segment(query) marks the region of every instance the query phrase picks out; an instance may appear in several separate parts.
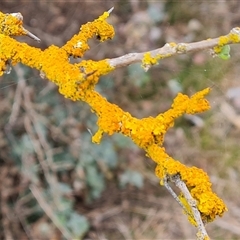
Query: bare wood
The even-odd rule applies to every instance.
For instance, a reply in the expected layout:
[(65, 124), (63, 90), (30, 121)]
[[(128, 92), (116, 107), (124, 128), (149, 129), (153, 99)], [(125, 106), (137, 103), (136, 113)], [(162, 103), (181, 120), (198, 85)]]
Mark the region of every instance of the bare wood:
[(208, 235), (203, 222), (199, 211), (197, 207), (197, 203), (196, 201), (191, 195), (185, 183), (181, 180), (179, 175), (177, 175), (171, 178), (171, 179), (179, 189), (180, 189), (188, 203), (192, 210), (192, 213), (197, 224), (198, 231), (197, 235), (197, 239), (200, 240), (210, 239)]

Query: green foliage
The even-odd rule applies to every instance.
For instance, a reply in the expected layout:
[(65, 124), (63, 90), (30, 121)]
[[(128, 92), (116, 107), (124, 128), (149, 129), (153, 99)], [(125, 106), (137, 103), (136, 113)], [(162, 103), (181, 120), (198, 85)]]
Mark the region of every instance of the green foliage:
[(71, 232), (71, 236), (75, 239), (82, 239), (82, 238), (86, 233), (89, 229), (90, 226), (89, 225), (88, 221), (85, 216), (79, 214), (71, 210), (70, 211), (68, 210), (69, 211), (59, 212), (56, 215), (58, 220), (61, 225), (69, 231)]
[(140, 64), (131, 64), (133, 65), (129, 65), (127, 69), (128, 71), (128, 75), (130, 82), (132, 82), (135, 86), (139, 87), (143, 87), (150, 81), (150, 77), (148, 72), (144, 71)]
[(100, 195), (105, 188), (105, 182), (102, 173), (99, 173), (97, 168), (93, 165), (87, 165), (86, 168), (86, 177), (87, 183), (91, 191), (89, 192), (91, 193), (89, 197), (95, 199), (100, 197)]
[(78, 168), (82, 167), (82, 169), (85, 173), (86, 179), (86, 183), (90, 191), (88, 197), (87, 195), (87, 200), (90, 201), (93, 199), (99, 198), (102, 192), (105, 188), (105, 183), (104, 174), (106, 175), (109, 171), (117, 166), (117, 156), (114, 147), (114, 143), (108, 138), (104, 139), (101, 143), (101, 145), (96, 145), (91, 142), (91, 135), (87, 133), (82, 135), (82, 148), (85, 150), (80, 152), (79, 157)]
[(192, 58), (187, 58), (186, 60), (178, 62), (182, 66), (181, 71), (177, 74), (176, 78), (181, 86), (182, 86), (183, 92), (189, 91), (189, 89), (196, 91), (198, 89), (202, 89), (209, 86), (209, 85), (216, 84), (221, 79), (223, 74), (227, 72), (229, 69), (229, 65), (225, 62), (224, 62), (217, 58), (210, 59), (198, 65), (194, 64)]
[(218, 55), (218, 57), (224, 60), (228, 60), (230, 57), (230, 45), (226, 45), (222, 47), (221, 51)]
[(69, 218), (66, 224), (66, 225), (71, 231), (73, 233), (74, 239), (81, 239), (85, 233), (89, 230), (89, 224), (86, 218), (82, 215), (80, 215), (74, 212), (72, 212), (69, 216)]
[(120, 187), (124, 188), (128, 184), (135, 186), (139, 188), (142, 188), (143, 186), (143, 177), (139, 172), (128, 170), (126, 170), (120, 177)]

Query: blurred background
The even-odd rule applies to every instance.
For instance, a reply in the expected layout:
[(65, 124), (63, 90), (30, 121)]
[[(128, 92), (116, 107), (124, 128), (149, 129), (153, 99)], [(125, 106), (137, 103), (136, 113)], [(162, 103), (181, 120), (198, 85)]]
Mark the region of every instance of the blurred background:
[[(91, 136), (96, 130), (96, 118), (85, 103), (70, 101), (59, 94), (55, 85), (40, 77), (39, 72), (19, 64), (0, 78), (0, 239), (195, 239), (196, 230), (188, 221), (180, 207), (164, 188), (159, 185), (159, 180), (154, 174), (155, 164), (138, 148), (129, 140), (120, 135), (105, 136), (99, 146), (91, 143)], [(224, 216), (207, 225), (207, 231), (212, 239), (240, 239), (240, 163), (240, 84), (239, 79), (240, 45), (231, 46), (231, 58), (226, 61), (217, 57), (213, 58), (208, 50), (174, 57), (160, 61), (158, 65), (145, 72), (136, 64), (117, 70), (101, 79), (96, 89), (110, 101), (139, 118), (155, 116), (169, 108), (176, 93), (180, 91), (189, 95), (210, 86), (212, 90), (208, 98), (212, 107), (208, 112), (197, 116), (185, 116), (178, 120), (173, 128), (167, 133), (164, 146), (170, 155), (189, 166), (196, 166), (205, 170), (211, 178), (214, 190), (225, 202), (229, 210)], [(109, 21), (115, 27), (116, 35), (113, 40), (101, 43), (96, 39), (90, 40), (91, 48), (83, 58), (97, 60), (116, 57), (132, 52), (141, 52), (161, 47), (168, 42), (192, 42), (227, 34), (232, 28), (240, 25), (240, 1), (143, 1), (137, 0), (107, 1), (13, 1), (1, 0), (0, 9), (3, 13), (20, 12), (24, 18), (24, 27), (42, 40), (40, 44), (26, 37), (17, 37), (19, 41), (44, 49), (52, 44), (61, 46), (77, 32), (81, 25), (96, 18), (104, 12), (114, 6)]]

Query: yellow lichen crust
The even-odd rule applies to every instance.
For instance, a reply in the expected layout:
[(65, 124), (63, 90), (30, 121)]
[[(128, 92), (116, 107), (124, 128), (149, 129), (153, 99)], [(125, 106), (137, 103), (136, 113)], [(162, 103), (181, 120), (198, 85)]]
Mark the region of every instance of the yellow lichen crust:
[[(157, 163), (156, 174), (160, 179), (164, 179), (167, 176), (172, 176), (179, 174), (191, 193), (193, 198), (196, 199), (198, 208), (204, 221), (209, 222), (214, 220), (216, 216), (221, 216), (227, 209), (223, 201), (214, 194), (211, 189), (211, 184), (208, 176), (203, 170), (193, 167), (187, 167), (179, 162), (170, 157), (162, 146), (164, 135), (169, 128), (173, 126), (175, 119), (186, 112), (191, 114), (204, 111), (208, 109), (209, 105), (207, 101), (204, 97), (209, 91), (209, 87), (195, 94), (190, 98), (180, 93), (175, 99), (171, 109), (164, 113), (157, 116), (156, 118), (150, 117), (142, 119), (136, 119), (115, 105), (110, 103), (95, 92), (88, 93), (85, 100), (92, 108), (99, 118), (98, 119), (99, 131), (93, 136), (93, 141), (99, 143), (104, 133), (112, 134), (116, 132), (119, 132), (126, 136), (130, 137), (135, 143), (146, 151), (147, 155)], [(190, 222), (194, 224), (194, 222), (190, 216), (189, 218)]]
[(144, 65), (153, 65), (157, 64), (158, 60), (158, 56), (152, 57), (150, 53), (151, 52), (147, 52), (146, 54), (145, 52), (142, 62)]
[(3, 14), (1, 11), (0, 13), (0, 34), (3, 34), (7, 36), (15, 36), (26, 35), (26, 29), (25, 31), (22, 25), (23, 23), (21, 19), (14, 16), (10, 14)]
[[(92, 22), (83, 25), (81, 29), (83, 29), (79, 34), (74, 36), (66, 45), (61, 48), (53, 45), (42, 51), (37, 48), (31, 47), (24, 43), (21, 43), (7, 36), (13, 33), (13, 31), (3, 31), (4, 34), (0, 34), (0, 76), (6, 71), (8, 60), (11, 60), (11, 64), (14, 65), (20, 62), (31, 67), (33, 67), (39, 70), (50, 80), (59, 86), (59, 92), (67, 98), (74, 100), (81, 100), (87, 89), (93, 89), (95, 85), (98, 81), (100, 76), (108, 73), (114, 69), (108, 64), (107, 60), (97, 61), (83, 61), (77, 64), (71, 64), (69, 61), (69, 55), (78, 56), (82, 56), (84, 52), (88, 49), (87, 41), (95, 35), (99, 36), (102, 41), (113, 37), (114, 33), (113, 27), (105, 21), (109, 14), (108, 11)], [(2, 18), (0, 19), (8, 20), (8, 15), (11, 22), (7, 25), (11, 30), (11, 24), (17, 24), (17, 26), (21, 26), (21, 22), (16, 21), (12, 21), (17, 19), (11, 15), (1, 14)]]
[(223, 47), (224, 46), (228, 44), (229, 44), (230, 39), (229, 38), (228, 36), (222, 36), (218, 38), (220, 39), (219, 40), (218, 45), (213, 48), (214, 52), (217, 54), (221, 52)]
[(144, 54), (142, 61), (142, 67), (146, 70), (147, 70), (153, 65), (159, 64), (158, 63), (158, 61), (163, 58), (165, 57), (163, 56), (162, 56), (159, 54), (158, 54), (154, 57), (152, 57), (150, 52), (148, 52)]
[(233, 43), (239, 43), (240, 41), (240, 36), (239, 31), (240, 33), (240, 28), (234, 28), (228, 35), (219, 37), (218, 45), (213, 48), (214, 52), (217, 54), (219, 54), (222, 50), (223, 46)]
[[(97, 124), (99, 129), (91, 140), (99, 144), (104, 133), (111, 135), (115, 133), (120, 133), (127, 137), (131, 138), (137, 145), (146, 151), (147, 155), (157, 163), (156, 174), (162, 181), (167, 176), (175, 176), (177, 173), (186, 184), (194, 199), (196, 199), (198, 208), (204, 221), (212, 221), (217, 215), (221, 216), (227, 210), (222, 200), (213, 193), (211, 189), (211, 184), (206, 173), (201, 170), (194, 167), (187, 167), (170, 157), (162, 146), (166, 132), (174, 125), (174, 120), (185, 113), (192, 114), (199, 113), (208, 110), (210, 107), (209, 103), (204, 97), (211, 90), (208, 88), (199, 92), (190, 97), (180, 93), (178, 94), (169, 110), (154, 117), (139, 119), (134, 117), (129, 113), (124, 111), (116, 105), (110, 103), (93, 89), (99, 80), (99, 77), (113, 70), (106, 59), (100, 61), (84, 60), (75, 64), (69, 63), (69, 56), (80, 57), (89, 49), (87, 41), (95, 35), (102, 41), (113, 37), (114, 33), (113, 27), (105, 21), (110, 13), (106, 12), (97, 19), (82, 26), (79, 33), (77, 34), (62, 47), (58, 47), (53, 45), (42, 51), (37, 48), (31, 47), (24, 43), (21, 43), (11, 38), (12, 35), (20, 35), (25, 33), (21, 31), (22, 27), (22, 23), (20, 19), (12, 16), (0, 13), (0, 75), (3, 74), (10, 62), (14, 65), (20, 62), (26, 65), (41, 71), (43, 75), (56, 84), (59, 88), (59, 92), (66, 97), (74, 100), (82, 100), (89, 104), (93, 112), (97, 115), (98, 119)], [(146, 53), (142, 62), (146, 66), (156, 64), (158, 60), (165, 56), (158, 55), (152, 58), (150, 53)], [(228, 39), (221, 38), (221, 47), (228, 42)], [(235, 35), (230, 35), (231, 41), (238, 41)]]
[(1, 61), (0, 68), (0, 76), (4, 73), (5, 67), (6, 62), (11, 60), (11, 64), (14, 65), (20, 62), (27, 65), (31, 67), (36, 67), (34, 68), (40, 69), (41, 61), (41, 57), (43, 53), (40, 49), (28, 46), (27, 44), (23, 43), (21, 43), (10, 37), (2, 34), (0, 34), (0, 63)]
[[(194, 114), (192, 113), (201, 112), (208, 109), (209, 105), (206, 99), (202, 99), (209, 91), (209, 89), (205, 89), (189, 98), (186, 95), (180, 94), (175, 99), (171, 109), (164, 113), (159, 115), (155, 118), (151, 117), (141, 119), (133, 118), (130, 114), (125, 112), (116, 105), (111, 104), (96, 93), (88, 93), (87, 98), (88, 99), (84, 99), (92, 108), (97, 114), (99, 118), (98, 123), (101, 133), (105, 132), (109, 134), (120, 132), (124, 135), (129, 137), (139, 146), (144, 149), (153, 144), (162, 145), (164, 136), (168, 129), (174, 125), (174, 120), (178, 117), (185, 113)], [(189, 108), (194, 105), (193, 109)]]
[(189, 221), (192, 225), (197, 226), (197, 223), (194, 218), (194, 213), (193, 215), (192, 209), (185, 197), (184, 197), (182, 193), (180, 193), (180, 195), (178, 197), (179, 201), (181, 202), (185, 209), (183, 209), (184, 212), (187, 216)]
[(68, 54), (69, 56), (78, 57), (82, 57), (84, 53), (88, 50), (89, 50), (89, 46), (86, 42), (91, 38), (95, 36), (101, 41), (106, 41), (104, 40), (112, 39), (114, 36), (114, 29), (111, 25), (106, 22), (107, 17), (109, 16), (109, 12), (106, 12), (97, 19), (92, 22), (88, 22), (87, 24), (82, 25), (82, 26), (79, 33), (73, 36), (73, 38), (64, 45), (63, 48)]
[[(164, 148), (160, 148), (155, 145), (153, 145), (148, 148), (147, 152), (150, 157), (157, 163), (156, 172), (155, 170), (156, 176), (163, 180), (167, 176), (173, 176), (179, 174), (182, 181), (184, 181), (190, 192), (192, 196), (197, 202), (197, 207), (201, 214), (202, 219), (206, 222), (210, 222), (214, 220), (218, 216), (222, 216), (227, 209), (223, 201), (216, 194), (212, 192), (211, 185), (212, 185), (208, 176), (204, 171), (195, 167), (188, 167), (173, 159), (166, 153)], [(194, 223), (190, 214), (189, 218), (190, 222), (194, 224)]]

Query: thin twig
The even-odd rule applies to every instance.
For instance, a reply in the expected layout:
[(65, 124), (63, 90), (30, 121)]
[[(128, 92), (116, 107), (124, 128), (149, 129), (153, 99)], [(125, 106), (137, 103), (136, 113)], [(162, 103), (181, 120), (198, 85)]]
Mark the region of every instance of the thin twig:
[(197, 224), (198, 231), (197, 236), (198, 240), (210, 239), (207, 233), (204, 225), (199, 211), (197, 207), (197, 203), (196, 201), (191, 195), (185, 183), (181, 180), (179, 175), (177, 175), (171, 178), (171, 179), (179, 189), (180, 189), (188, 203), (192, 210), (192, 213)]
[(29, 31), (24, 28), (23, 28), (25, 31), (27, 36), (36, 41), (39, 43), (41, 42), (41, 39), (40, 39), (35, 35)]
[(58, 218), (54, 213), (51, 205), (44, 199), (43, 194), (41, 194), (39, 190), (35, 185), (31, 185), (30, 188), (31, 191), (34, 196), (38, 202), (41, 207), (47, 215), (55, 225), (61, 232), (66, 239), (73, 239), (73, 237), (71, 233), (62, 225)]
[[(22, 27), (22, 28), (28, 37), (29, 37), (38, 42), (41, 42), (41, 40), (35, 35), (26, 29)], [(23, 21), (23, 17), (21, 13), (17, 12), (19, 13), (13, 13), (9, 14), (16, 18), (22, 21)]]
[(17, 72), (18, 81), (16, 90), (14, 98), (14, 102), (12, 108), (11, 114), (9, 118), (9, 122), (7, 123), (9, 126), (9, 127), (13, 126), (16, 121), (17, 121), (22, 104), (22, 97), (24, 90), (26, 87), (26, 81), (24, 78), (24, 73), (22, 68), (17, 65), (15, 68), (16, 74)]
[[(150, 51), (149, 51), (152, 57), (156, 57), (157, 55), (161, 55), (161, 59), (169, 57), (176, 55), (185, 54), (190, 52), (194, 52), (207, 49), (211, 49), (218, 45), (220, 40), (220, 37), (217, 38), (209, 39), (197, 42), (189, 43), (181, 43), (175, 44), (177, 43), (170, 44), (172, 43), (166, 43), (163, 47)], [(142, 62), (144, 55), (147, 52), (143, 52), (141, 53), (130, 53), (116, 58), (108, 59), (109, 64), (114, 67), (117, 68), (127, 66), (134, 63), (141, 62)], [(229, 34), (226, 35), (227, 38), (230, 34), (237, 34), (240, 40), (240, 28), (236, 27), (231, 30)], [(235, 43), (230, 40), (226, 44), (231, 44)]]
[(169, 180), (166, 176), (164, 179), (164, 185), (165, 187), (173, 197), (184, 210), (184, 211), (188, 212), (188, 210), (186, 208), (179, 199), (177, 195), (173, 190), (168, 183)]

